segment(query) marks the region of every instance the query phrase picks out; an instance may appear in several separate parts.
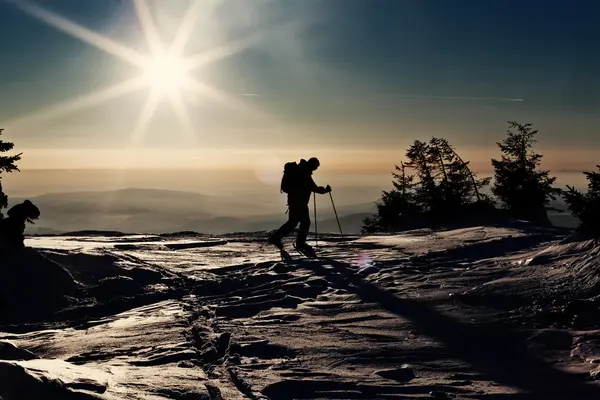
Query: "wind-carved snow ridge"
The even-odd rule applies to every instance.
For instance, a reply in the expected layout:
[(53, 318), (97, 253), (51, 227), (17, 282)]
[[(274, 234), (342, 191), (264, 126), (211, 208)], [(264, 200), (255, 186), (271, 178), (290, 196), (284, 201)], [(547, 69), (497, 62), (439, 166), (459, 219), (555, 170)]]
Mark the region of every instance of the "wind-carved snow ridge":
[(587, 240), (583, 241), (564, 241), (551, 246), (534, 255), (528, 264), (533, 265), (548, 265), (556, 269), (561, 269), (564, 273), (566, 278), (571, 280), (575, 290), (583, 294), (590, 296), (600, 295), (600, 243), (595, 240)]
[(562, 232), (524, 226), (502, 227), (479, 226), (439, 231), (421, 230), (392, 235), (354, 236), (320, 235), (317, 259), (307, 259), (289, 249), (294, 261), (282, 264), (278, 250), (265, 245), (265, 233), (238, 233), (211, 237), (192, 233), (156, 235), (83, 234), (29, 238), (25, 252), (1, 253), (7, 272), (0, 283), (2, 299), (0, 337), (0, 397), (4, 399), (340, 399), (461, 398), (528, 396), (532, 398), (599, 398), (598, 387), (587, 381), (596, 376), (594, 360), (600, 359), (600, 315), (596, 301), (599, 246), (592, 242), (566, 242)]

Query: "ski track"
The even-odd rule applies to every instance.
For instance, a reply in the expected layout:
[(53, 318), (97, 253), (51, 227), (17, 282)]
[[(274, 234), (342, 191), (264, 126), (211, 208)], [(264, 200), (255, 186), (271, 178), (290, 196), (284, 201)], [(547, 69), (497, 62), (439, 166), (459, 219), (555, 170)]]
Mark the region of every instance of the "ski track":
[[(561, 290), (568, 260), (576, 264), (585, 250), (560, 242), (555, 233), (495, 227), (472, 227), (442, 232), (416, 231), (400, 235), (379, 235), (363, 237), (329, 235), (319, 239), (319, 259), (308, 259), (287, 246), (294, 261), (282, 264), (278, 249), (264, 244), (264, 234), (232, 234), (214, 238), (141, 236), (123, 237), (35, 237), (26, 243), (73, 270), (100, 268), (109, 261), (119, 268), (146, 268), (166, 271), (184, 280), (187, 294), (102, 316), (77, 325), (0, 335), (0, 379), (14, 379), (16, 387), (33, 387), (28, 394), (46, 393), (38, 388), (41, 377), (62, 381), (60, 396), (76, 394), (79, 398), (134, 399), (378, 399), (458, 398), (462, 399), (599, 398), (598, 386), (585, 382), (595, 365), (600, 333), (592, 329), (573, 330), (551, 327), (539, 301)], [(19, 398), (8, 390), (3, 399)]]

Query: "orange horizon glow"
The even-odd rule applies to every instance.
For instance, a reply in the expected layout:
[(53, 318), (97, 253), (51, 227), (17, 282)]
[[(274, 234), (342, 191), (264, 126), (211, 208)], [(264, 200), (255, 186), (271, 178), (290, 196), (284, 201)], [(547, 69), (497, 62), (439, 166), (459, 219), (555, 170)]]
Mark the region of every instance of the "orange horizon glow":
[[(316, 150), (307, 148), (290, 150), (286, 149), (238, 149), (232, 148), (212, 149), (42, 149), (18, 149), (23, 155), (19, 165), (20, 170), (85, 169), (98, 169), (105, 170), (118, 169), (133, 170), (156, 169), (179, 170), (233, 170), (259, 168), (279, 168), (282, 162), (315, 156), (321, 159), (322, 169), (335, 173), (369, 174), (391, 172), (395, 165), (405, 160), (404, 151), (393, 151), (388, 148), (382, 149), (324, 149)], [(537, 150), (543, 155), (542, 168), (559, 171), (569, 171), (592, 170), (600, 163), (595, 149), (578, 149), (548, 148)], [(492, 171), (491, 158), (499, 158), (500, 152), (486, 148), (457, 149), (463, 158), (470, 161), (470, 166), (477, 172)]]

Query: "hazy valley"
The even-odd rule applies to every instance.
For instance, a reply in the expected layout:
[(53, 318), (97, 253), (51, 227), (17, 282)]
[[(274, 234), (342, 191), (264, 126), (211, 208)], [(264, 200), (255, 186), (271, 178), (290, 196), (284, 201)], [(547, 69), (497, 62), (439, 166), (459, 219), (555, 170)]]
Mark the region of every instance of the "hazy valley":
[[(211, 234), (262, 231), (276, 228), (286, 220), (285, 196), (263, 194), (227, 195), (206, 195), (192, 192), (151, 189), (124, 189), (105, 191), (88, 191), (64, 193), (52, 193), (28, 198), (40, 208), (41, 216), (35, 225), (28, 226), (28, 234), (55, 234), (86, 230), (153, 233), (191, 231)], [(340, 189), (342, 195), (335, 198), (338, 215), (344, 233), (360, 233), (363, 219), (376, 211), (375, 198), (372, 202), (349, 203), (344, 193), (355, 189)], [(320, 232), (339, 233), (335, 214), (328, 196), (319, 196), (317, 203), (317, 227)], [(550, 218), (556, 226), (574, 227), (577, 221), (567, 213), (550, 212)], [(21, 202), (24, 198), (11, 198), (10, 206)], [(564, 208), (563, 204), (559, 202), (552, 205), (557, 208)], [(313, 204), (311, 200), (311, 218), (313, 218)]]
[[(260, 231), (276, 228), (286, 220), (285, 196), (273, 196), (277, 202), (268, 203), (250, 195), (243, 196), (207, 195), (189, 192), (149, 189), (124, 189), (113, 191), (97, 191), (47, 194), (29, 198), (41, 209), (41, 218), (29, 227), (28, 233), (47, 234), (86, 230), (156, 233), (166, 232), (191, 231), (213, 234), (246, 231)], [(363, 218), (375, 211), (375, 202), (349, 204), (342, 202), (336, 206), (342, 228), (349, 233), (359, 232)], [(317, 203), (318, 229), (324, 232), (334, 232), (339, 231), (330, 199), (324, 196), (320, 196)], [(23, 198), (11, 198), (11, 205), (21, 202)], [(311, 201), (311, 214), (315, 211)]]

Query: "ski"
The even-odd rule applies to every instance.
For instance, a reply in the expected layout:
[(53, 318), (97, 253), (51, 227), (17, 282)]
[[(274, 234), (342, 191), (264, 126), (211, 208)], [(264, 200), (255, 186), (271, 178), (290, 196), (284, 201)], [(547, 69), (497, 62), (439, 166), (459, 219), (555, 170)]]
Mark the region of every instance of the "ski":
[[(281, 261), (286, 264), (289, 264), (295, 261), (293, 257), (291, 256), (289, 252), (282, 248), (277, 248), (280, 252)], [(293, 244), (293, 247), (296, 252), (300, 255), (308, 259), (318, 259), (318, 255), (316, 253), (312, 252), (305, 252), (297, 248), (295, 244)]]
[[(280, 254), (282, 262), (285, 264), (290, 264), (298, 260), (293, 257), (285, 250), (280, 250)], [(295, 249), (299, 255), (300, 255), (307, 259), (317, 259), (316, 255), (312, 256), (304, 253), (297, 249)]]

